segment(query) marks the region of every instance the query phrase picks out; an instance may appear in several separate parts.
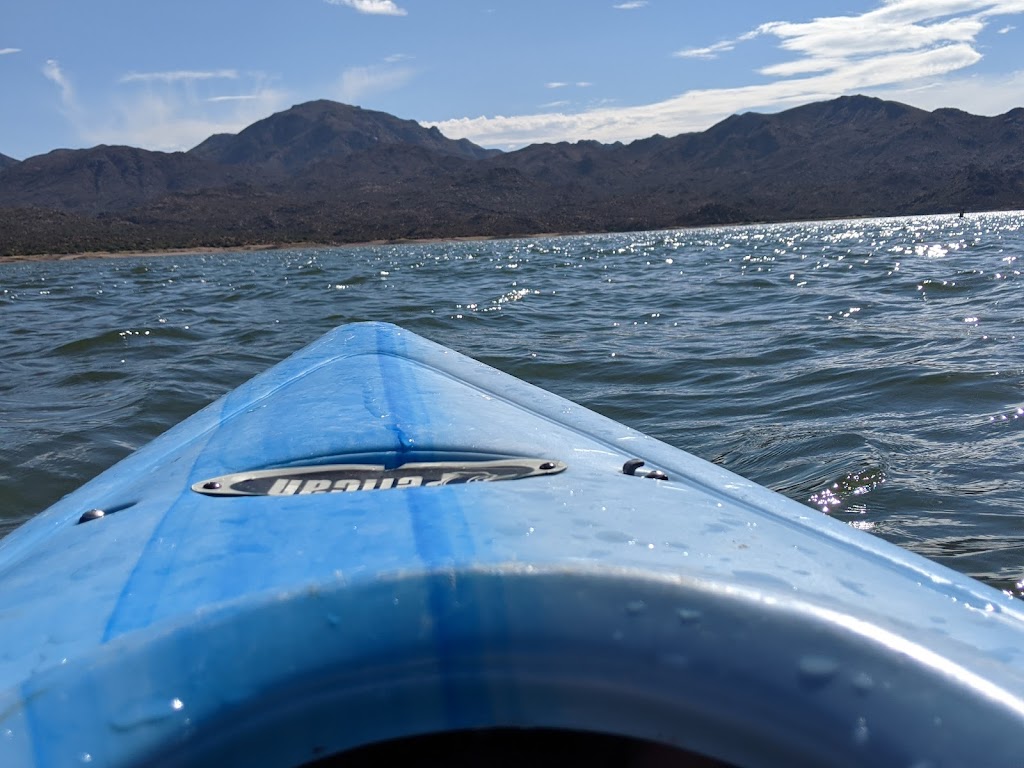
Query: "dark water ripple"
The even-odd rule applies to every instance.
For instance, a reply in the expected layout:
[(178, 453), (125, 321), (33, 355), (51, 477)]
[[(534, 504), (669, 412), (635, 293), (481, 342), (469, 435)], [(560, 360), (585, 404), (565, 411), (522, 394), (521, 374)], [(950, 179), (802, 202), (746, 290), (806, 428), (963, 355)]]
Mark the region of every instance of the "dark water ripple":
[(0, 353), (0, 532), (8, 530), (194, 411), (338, 324), (361, 320), (390, 320), (777, 489), (794, 499), (1015, 593), (1024, 590), (1024, 309), (1020, 269), (1024, 252), (1024, 213), (865, 220), (569, 237), (0, 265)]

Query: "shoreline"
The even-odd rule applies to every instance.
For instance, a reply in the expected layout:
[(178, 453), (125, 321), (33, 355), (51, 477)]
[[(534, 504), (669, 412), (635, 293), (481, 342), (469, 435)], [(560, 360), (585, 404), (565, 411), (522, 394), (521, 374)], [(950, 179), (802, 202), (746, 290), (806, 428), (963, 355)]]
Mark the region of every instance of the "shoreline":
[(259, 252), (285, 250), (318, 249), (335, 249), (395, 245), (424, 244), (447, 242), (470, 242), (527, 238), (559, 237), (586, 233), (559, 232), (524, 235), (492, 236), (485, 235), (421, 238), (407, 238), (391, 240), (377, 240), (335, 244), (309, 241), (290, 243), (251, 244), (235, 246), (222, 246), (174, 248), (147, 250), (105, 251), (93, 251), (70, 253), (53, 253), (0, 256), (0, 265), (11, 263), (67, 261), (131, 258), (162, 257), (181, 255), (192, 255)]
[[(9, 263), (69, 261), (99, 259), (161, 257), (180, 255), (190, 255), (261, 252), (266, 251), (310, 249), (342, 249), (346, 248), (452, 242), (471, 242), (561, 237), (584, 235), (605, 235), (621, 233), (617, 230), (577, 230), (570, 231), (527, 233), (500, 235), (476, 235), (437, 237), (382, 239), (341, 243), (330, 243), (313, 241), (258, 243), (233, 246), (196, 246), (147, 250), (103, 251), (7, 255), (0, 255), (0, 266)], [(826, 218), (742, 221), (725, 224), (701, 225), (682, 225), (659, 227), (648, 231), (671, 231), (726, 227), (741, 227), (768, 224), (806, 224), (828, 221), (850, 221), (884, 219), (895, 219), (920, 216), (966, 218), (955, 211), (920, 214), (861, 215)], [(968, 212), (967, 216), (991, 213), (1024, 213), (1024, 209), (995, 209)]]

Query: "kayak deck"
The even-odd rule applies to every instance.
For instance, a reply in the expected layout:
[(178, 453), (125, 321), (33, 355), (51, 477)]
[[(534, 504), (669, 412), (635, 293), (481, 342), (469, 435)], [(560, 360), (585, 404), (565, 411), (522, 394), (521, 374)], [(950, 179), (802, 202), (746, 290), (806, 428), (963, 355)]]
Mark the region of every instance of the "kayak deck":
[[(1024, 713), (1024, 614), (1009, 597), (531, 385), (388, 324), (345, 325), (200, 412), (68, 496), (0, 543), (0, 765), (64, 765), (207, 764), (297, 765), (387, 740), (481, 729), (534, 728), (617, 735), (681, 748), (740, 765), (1008, 764), (1019, 756)], [(511, 460), (558, 464), (559, 470), (502, 480), (398, 484), (400, 469), (414, 463), (474, 465)], [(203, 493), (203, 485), (268, 471), (294, 492), (231, 496)], [(341, 486), (288, 486), (297, 476), (323, 483), (327, 467), (342, 467)], [(353, 465), (377, 467), (373, 487), (351, 487)]]

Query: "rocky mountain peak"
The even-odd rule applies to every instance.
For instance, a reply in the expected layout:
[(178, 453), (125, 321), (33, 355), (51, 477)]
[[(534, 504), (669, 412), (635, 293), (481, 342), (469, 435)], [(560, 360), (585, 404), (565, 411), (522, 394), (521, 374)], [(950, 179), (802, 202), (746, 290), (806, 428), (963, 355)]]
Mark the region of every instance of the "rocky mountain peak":
[(354, 154), (389, 145), (399, 145), (419, 147), (443, 154), (475, 160), (495, 154), (465, 140), (457, 141), (446, 138), (435, 128), (426, 128), (415, 121), (401, 119), (385, 113), (325, 100), (318, 100), (297, 105), (259, 121), (236, 134), (218, 134), (189, 151), (192, 156), (222, 164), (258, 166), (266, 170), (290, 173), (301, 170), (316, 162), (343, 159)]

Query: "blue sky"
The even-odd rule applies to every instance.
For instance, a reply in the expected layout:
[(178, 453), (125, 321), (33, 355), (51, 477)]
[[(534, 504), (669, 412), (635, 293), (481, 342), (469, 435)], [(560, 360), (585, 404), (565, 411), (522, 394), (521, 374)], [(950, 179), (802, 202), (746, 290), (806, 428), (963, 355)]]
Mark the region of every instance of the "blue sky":
[(304, 101), (325, 97), (437, 126), (446, 135), (505, 150), (537, 142), (590, 139), (606, 142), (703, 130), (728, 115), (746, 111), (770, 112), (843, 94), (864, 93), (932, 109), (946, 105), (990, 116), (1024, 104), (1024, 0), (845, 0), (842, 4), (805, 0), (481, 0), (192, 0), (162, 3), (129, 0), (0, 0), (0, 153), (21, 159), (57, 148), (123, 144), (161, 150), (188, 149), (215, 132), (235, 132), (258, 119)]

